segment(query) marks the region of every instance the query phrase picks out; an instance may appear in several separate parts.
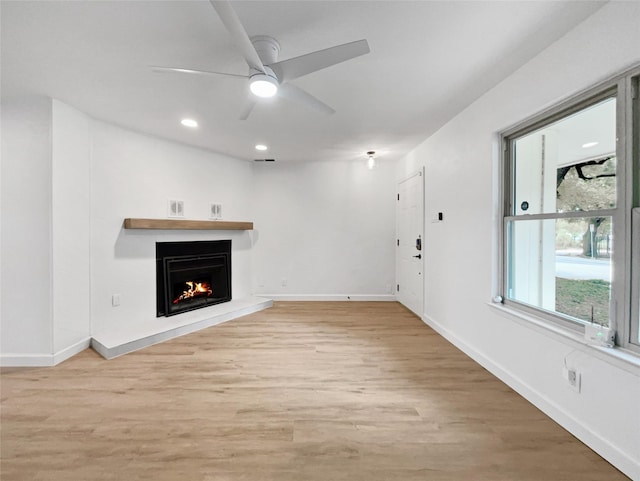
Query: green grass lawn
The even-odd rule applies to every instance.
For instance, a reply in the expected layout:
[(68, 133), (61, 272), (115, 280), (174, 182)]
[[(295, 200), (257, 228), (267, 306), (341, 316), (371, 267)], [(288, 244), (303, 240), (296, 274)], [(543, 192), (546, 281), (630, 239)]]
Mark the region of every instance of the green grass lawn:
[(601, 280), (576, 280), (560, 278), (556, 278), (556, 311), (562, 313), (587, 321), (591, 320), (592, 305), (593, 307), (593, 320), (598, 323), (608, 325), (609, 317), (610, 282)]

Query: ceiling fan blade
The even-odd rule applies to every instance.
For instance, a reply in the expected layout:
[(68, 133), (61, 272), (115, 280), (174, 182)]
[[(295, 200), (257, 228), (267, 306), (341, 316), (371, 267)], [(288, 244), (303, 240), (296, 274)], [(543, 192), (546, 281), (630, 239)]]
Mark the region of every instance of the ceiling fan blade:
[(367, 40), (363, 39), (358, 41), (351, 42), (278, 62), (269, 65), (273, 70), (281, 82), (289, 81), (347, 60), (369, 53), (370, 49)]
[(264, 66), (257, 53), (250, 39), (236, 13), (231, 6), (230, 2), (225, 0), (210, 0), (210, 2), (218, 14), (224, 25), (230, 34), (233, 41), (240, 50), (249, 67), (264, 73), (265, 71)]
[(330, 115), (336, 111), (326, 104), (302, 89), (293, 85), (288, 83), (289, 84), (281, 84), (278, 93), (283, 97), (296, 102), (303, 104), (312, 109), (319, 112)]
[(247, 120), (256, 104), (256, 102), (251, 99), (247, 99), (247, 100), (239, 117), (238, 116), (239, 120)]
[(228, 76), (241, 78), (246, 79), (249, 77), (246, 75), (232, 74), (228, 73), (207, 71), (190, 69), (170, 67), (156, 66), (149, 66), (154, 72), (163, 73), (169, 72), (170, 73), (183, 73), (203, 75), (212, 76)]

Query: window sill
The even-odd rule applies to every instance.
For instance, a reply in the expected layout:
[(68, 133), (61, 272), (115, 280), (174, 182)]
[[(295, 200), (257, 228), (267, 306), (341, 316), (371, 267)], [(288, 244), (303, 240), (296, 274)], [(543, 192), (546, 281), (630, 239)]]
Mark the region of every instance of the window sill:
[(556, 339), (560, 338), (569, 342), (574, 348), (578, 349), (614, 366), (622, 369), (636, 376), (640, 377), (640, 357), (634, 353), (622, 349), (617, 347), (611, 348), (596, 346), (587, 343), (582, 334), (559, 327), (536, 317), (505, 306), (501, 304), (490, 302), (486, 304), (493, 309), (499, 314), (513, 320), (526, 327)]

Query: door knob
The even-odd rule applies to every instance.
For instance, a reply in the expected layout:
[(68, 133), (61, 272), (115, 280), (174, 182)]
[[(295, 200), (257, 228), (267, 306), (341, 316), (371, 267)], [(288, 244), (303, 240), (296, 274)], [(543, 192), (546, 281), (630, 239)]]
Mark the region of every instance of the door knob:
[(417, 254), (419, 255), (412, 256), (415, 258), (421, 259), (421, 254)]

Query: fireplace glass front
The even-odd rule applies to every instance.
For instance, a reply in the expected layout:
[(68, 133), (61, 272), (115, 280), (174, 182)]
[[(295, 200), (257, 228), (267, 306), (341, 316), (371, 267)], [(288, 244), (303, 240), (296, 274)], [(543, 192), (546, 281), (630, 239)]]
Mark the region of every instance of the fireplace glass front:
[(170, 316), (183, 312), (225, 302), (231, 300), (231, 241), (223, 241), (178, 242), (164, 243), (157, 243), (156, 247), (157, 273), (157, 317)]

